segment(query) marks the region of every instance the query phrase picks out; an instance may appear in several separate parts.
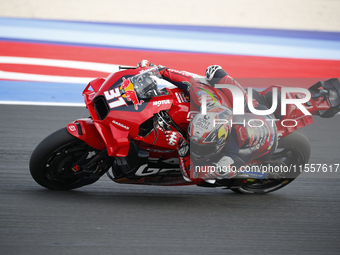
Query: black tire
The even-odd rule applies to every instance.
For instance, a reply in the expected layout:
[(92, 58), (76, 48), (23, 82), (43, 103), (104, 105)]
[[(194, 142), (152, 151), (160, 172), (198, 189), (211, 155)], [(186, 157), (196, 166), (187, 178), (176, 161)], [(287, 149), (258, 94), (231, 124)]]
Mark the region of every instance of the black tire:
[(45, 138), (36, 148), (32, 154), (30, 160), (30, 172), (33, 178), (37, 183), (46, 188), (56, 190), (68, 190), (73, 189), (92, 183), (98, 179), (94, 179), (88, 183), (84, 182), (84, 173), (72, 171), (72, 168), (77, 161), (88, 151), (89, 147), (86, 143), (71, 135), (67, 130), (67, 128), (62, 128)]
[(285, 173), (285, 178), (277, 179), (272, 179), (266, 180), (261, 183), (258, 183), (246, 185), (231, 190), (237, 193), (247, 194), (252, 193), (260, 194), (264, 194), (275, 191), (282, 188), (292, 182), (296, 178), (300, 175), (301, 171), (303, 171), (303, 165), (308, 163), (310, 157), (311, 149), (310, 143), (308, 139), (302, 132), (298, 130), (283, 138), (279, 140), (278, 147), (274, 154), (272, 158), (273, 161), (281, 161), (286, 165), (289, 172)]

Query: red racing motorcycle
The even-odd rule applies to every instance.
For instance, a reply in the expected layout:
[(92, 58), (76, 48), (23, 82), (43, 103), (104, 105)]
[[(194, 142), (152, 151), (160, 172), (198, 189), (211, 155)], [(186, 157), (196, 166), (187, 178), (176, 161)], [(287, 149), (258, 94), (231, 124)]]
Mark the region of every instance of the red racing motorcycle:
[[(251, 157), (244, 157), (247, 167), (264, 166), (273, 171), (252, 172), (244, 168), (236, 178), (191, 181), (184, 177), (180, 169), (177, 149), (167, 143), (162, 127), (166, 124), (169, 130), (176, 130), (185, 136), (190, 122), (199, 110), (192, 105), (186, 92), (173, 85), (161, 78), (156, 67), (148, 69), (122, 67), (122, 70), (112, 74), (106, 78), (98, 78), (90, 82), (83, 92), (85, 103), (91, 117), (84, 119), (78, 119), (44, 139), (33, 152), (30, 161), (30, 172), (35, 181), (43, 187), (56, 190), (70, 190), (94, 183), (105, 173), (116, 183), (169, 186), (184, 185), (196, 185), (204, 187), (220, 187), (227, 188), (239, 193), (268, 193), (284, 187), (295, 179), (309, 160), (311, 148), (308, 138), (297, 129), (313, 123), (311, 115), (305, 115), (295, 104), (286, 104), (286, 115), (281, 115), (279, 107), (273, 112), (278, 140), (277, 147), (270, 159), (262, 160), (263, 151), (259, 150), (259, 134), (249, 122), (243, 124), (248, 128), (244, 138), (248, 141), (246, 149), (240, 145), (240, 157), (247, 151), (251, 151)], [(337, 78), (315, 84), (309, 88), (311, 99), (301, 105), (313, 115), (324, 117), (333, 117), (340, 109), (340, 84)], [(261, 92), (252, 90), (252, 97), (260, 104), (270, 109), (275, 98), (278, 106), (283, 99), (277, 96), (281, 93), (272, 94), (275, 87), (278, 92), (282, 92), (281, 86), (273, 86)], [(234, 107), (222, 89), (211, 87), (224, 101), (227, 106)], [(159, 80), (143, 84), (140, 80), (149, 72)], [(306, 96), (298, 92), (287, 92), (287, 98), (302, 98)], [(280, 173), (275, 175), (273, 169), (279, 169)], [(269, 146), (273, 146), (272, 141), (268, 140)]]

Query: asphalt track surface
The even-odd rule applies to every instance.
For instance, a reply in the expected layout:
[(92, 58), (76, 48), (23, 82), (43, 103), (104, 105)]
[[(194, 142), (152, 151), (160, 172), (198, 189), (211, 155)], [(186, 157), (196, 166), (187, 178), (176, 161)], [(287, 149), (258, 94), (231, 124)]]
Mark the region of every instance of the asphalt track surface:
[[(113, 184), (105, 175), (95, 184), (72, 191), (63, 192), (44, 189), (34, 182), (29, 173), (28, 164), (30, 155), (35, 147), (44, 137), (75, 119), (88, 116), (86, 109), (75, 107), (29, 106), (0, 105), (0, 244), (1, 254), (120, 254), (339, 254), (340, 220), (339, 214), (340, 196), (340, 173), (330, 174), (313, 174), (303, 173), (300, 178), (281, 190), (265, 195), (239, 195), (227, 190), (211, 188), (187, 187), (160, 187)], [(334, 118), (325, 120), (315, 117), (315, 124), (304, 128), (304, 133), (310, 138), (313, 150), (310, 163), (340, 164), (339, 156), (340, 146), (338, 141), (340, 116)]]

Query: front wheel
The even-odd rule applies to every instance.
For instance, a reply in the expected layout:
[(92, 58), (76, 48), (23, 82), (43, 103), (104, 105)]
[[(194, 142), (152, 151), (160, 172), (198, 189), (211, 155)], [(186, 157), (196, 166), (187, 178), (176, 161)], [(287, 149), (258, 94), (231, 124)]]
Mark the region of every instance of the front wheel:
[(109, 160), (100, 159), (92, 164), (90, 169), (84, 169), (83, 166), (100, 153), (100, 152), (90, 147), (84, 142), (73, 136), (67, 131), (67, 128), (62, 128), (44, 139), (36, 148), (32, 154), (30, 160), (30, 172), (34, 180), (43, 187), (56, 190), (68, 190), (73, 189), (90, 184), (98, 180), (102, 174), (106, 172), (110, 166)]
[(232, 189), (235, 193), (259, 193), (263, 194), (275, 191), (287, 185), (293, 181), (301, 172), (302, 166), (308, 162), (310, 157), (311, 149), (310, 143), (307, 137), (300, 131), (296, 131), (278, 141), (278, 147), (275, 152), (272, 158), (272, 162), (280, 163), (284, 164), (286, 168), (289, 172), (284, 173), (284, 178), (269, 179), (265, 179), (253, 184), (245, 184), (240, 187)]

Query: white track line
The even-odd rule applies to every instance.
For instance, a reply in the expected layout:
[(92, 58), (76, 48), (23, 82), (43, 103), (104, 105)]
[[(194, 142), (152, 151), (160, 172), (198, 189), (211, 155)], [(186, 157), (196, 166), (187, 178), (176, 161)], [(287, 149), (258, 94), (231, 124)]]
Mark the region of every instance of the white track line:
[(79, 61), (63, 60), (50, 59), (36, 58), (16, 57), (0, 56), (0, 63), (15, 64), (39, 65), (44, 66), (50, 66), (68, 68), (97, 71), (110, 73), (115, 72), (119, 70), (119, 65), (113, 64), (109, 64), (90, 62)]
[(43, 102), (25, 101), (0, 101), (0, 106), (1, 104), (8, 105), (27, 105), (44, 106), (56, 106), (81, 107), (85, 107), (85, 103), (73, 103), (55, 102)]

